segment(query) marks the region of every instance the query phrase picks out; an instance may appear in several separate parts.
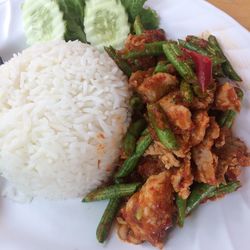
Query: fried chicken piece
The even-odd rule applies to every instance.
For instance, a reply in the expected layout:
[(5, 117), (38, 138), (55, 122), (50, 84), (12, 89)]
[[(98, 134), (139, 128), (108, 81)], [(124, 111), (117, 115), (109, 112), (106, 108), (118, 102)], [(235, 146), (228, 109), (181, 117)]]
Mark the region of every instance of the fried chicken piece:
[(225, 175), (228, 180), (237, 180), (240, 174), (240, 170), (242, 166), (243, 167), (250, 166), (250, 153), (248, 153), (246, 145), (239, 139), (232, 136), (231, 132), (228, 129), (225, 133), (225, 142), (224, 146), (219, 148), (215, 149), (215, 151), (219, 158), (219, 162), (218, 166), (217, 175), (220, 180), (225, 181)]
[(142, 84), (145, 79), (146, 78), (152, 76), (154, 69), (155, 68), (151, 68), (146, 71), (139, 70), (133, 73), (132, 74), (129, 79), (129, 84), (132, 88), (136, 89), (137, 88)]
[(218, 184), (217, 181), (216, 175), (218, 162), (218, 158), (217, 155), (212, 152), (211, 149), (214, 143), (214, 140), (218, 138), (219, 137), (220, 129), (218, 125), (213, 117), (211, 117), (210, 120), (209, 126), (206, 132), (206, 134), (204, 140), (198, 145), (192, 148), (192, 158), (195, 164), (196, 164), (195, 179), (196, 181), (206, 183), (211, 185), (215, 185)]
[(143, 158), (139, 165), (137, 169), (138, 174), (144, 178), (142, 179), (148, 179), (150, 176), (159, 174), (160, 173), (166, 170), (163, 164), (159, 158), (151, 157), (153, 156), (147, 156)]
[(173, 219), (175, 212), (175, 208), (173, 202), (173, 189), (171, 183), (170, 174), (166, 171), (156, 175), (154, 175), (148, 178), (147, 182), (143, 186), (140, 191), (136, 193), (130, 198), (121, 212), (124, 219), (132, 231), (135, 238), (139, 241), (148, 241), (154, 246), (159, 248), (163, 248), (163, 242), (167, 234), (167, 230), (173, 225)]
[(173, 167), (178, 167), (180, 166), (180, 162), (179, 162), (171, 151), (170, 151), (159, 142), (158, 141), (154, 141), (154, 143), (149, 146), (149, 147), (144, 154), (144, 156), (157, 156), (162, 163), (165, 168), (168, 169), (172, 168)]
[(173, 174), (171, 176), (171, 182), (175, 192), (177, 192), (181, 198), (186, 199), (187, 199), (190, 194), (190, 189), (188, 188), (192, 185), (194, 177), (193, 176), (191, 170), (191, 156), (189, 153), (183, 160), (180, 167), (173, 170)]
[(214, 90), (209, 90), (206, 92), (206, 96), (201, 98), (197, 97), (194, 97), (192, 103), (190, 104), (190, 108), (193, 110), (204, 110), (209, 108), (210, 106), (214, 101)]
[(223, 111), (229, 110), (234, 110), (239, 112), (241, 107), (241, 102), (234, 87), (230, 84), (229, 83), (225, 83), (223, 84), (218, 86), (217, 89), (214, 103), (215, 105), (215, 109), (217, 109)]
[(136, 50), (143, 50), (144, 48), (144, 44), (158, 41), (162, 41), (166, 40), (165, 33), (163, 30), (159, 29), (155, 30), (146, 30), (140, 35), (129, 35), (125, 43), (125, 49), (123, 49), (127, 51)]
[(204, 138), (206, 131), (206, 130), (209, 125), (210, 118), (209, 117), (206, 111), (200, 110), (202, 111), (196, 111), (193, 116), (194, 129), (192, 130), (191, 137), (191, 145), (194, 146), (198, 145)]
[(189, 130), (192, 128), (193, 124), (191, 118), (191, 113), (189, 109), (183, 105), (179, 104), (177, 100), (178, 100), (179, 96), (178, 98), (179, 93), (178, 91), (174, 91), (167, 95), (162, 98), (159, 102), (160, 105), (166, 114), (171, 124), (177, 127), (182, 130)]
[(142, 84), (138, 87), (137, 91), (143, 98), (146, 102), (148, 102), (152, 103), (157, 101), (162, 97), (167, 94), (170, 90), (177, 86), (178, 82), (176, 77), (167, 73), (158, 73), (150, 77), (145, 78)]

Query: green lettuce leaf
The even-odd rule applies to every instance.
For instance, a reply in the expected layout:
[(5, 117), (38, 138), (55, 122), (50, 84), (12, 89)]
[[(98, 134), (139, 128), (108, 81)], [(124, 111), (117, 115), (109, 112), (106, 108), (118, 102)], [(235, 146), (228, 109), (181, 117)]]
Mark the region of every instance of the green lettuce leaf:
[(123, 5), (126, 9), (129, 16), (130, 21), (133, 22), (136, 16), (140, 14), (143, 9), (143, 6), (146, 1), (147, 0), (121, 0), (121, 1)]
[(65, 21), (66, 25), (66, 30), (65, 39), (66, 41), (71, 40), (79, 40), (85, 43), (87, 42), (85, 33), (84, 32), (84, 19), (85, 1), (83, 0), (57, 0), (60, 9), (63, 13), (63, 17)]
[(149, 8), (143, 8), (141, 12), (140, 13), (141, 22), (142, 22), (144, 28), (147, 29), (157, 29), (159, 26), (159, 17), (155, 10), (152, 9), (148, 7)]

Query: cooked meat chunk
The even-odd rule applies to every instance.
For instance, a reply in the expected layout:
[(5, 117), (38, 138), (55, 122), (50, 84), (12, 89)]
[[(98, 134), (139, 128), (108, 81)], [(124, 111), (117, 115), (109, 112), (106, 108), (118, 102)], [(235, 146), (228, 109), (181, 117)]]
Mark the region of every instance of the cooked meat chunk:
[(155, 102), (157, 101), (175, 87), (176, 87), (178, 82), (176, 77), (172, 75), (165, 73), (158, 73), (150, 77), (146, 78), (145, 78), (144, 82), (139, 86), (137, 90), (138, 92), (143, 98), (146, 102)]
[(216, 175), (218, 162), (218, 158), (216, 154), (212, 153), (211, 149), (214, 143), (214, 140), (218, 138), (219, 137), (220, 129), (218, 125), (213, 117), (211, 117), (210, 120), (209, 126), (206, 132), (206, 134), (204, 140), (198, 145), (192, 148), (192, 156), (193, 160), (196, 165), (195, 178), (196, 181), (206, 183), (211, 185), (215, 185), (218, 184), (217, 181)]
[(157, 158), (148, 156), (144, 158), (143, 158), (138, 167), (138, 171), (137, 169), (138, 174), (144, 178), (145, 179), (149, 178), (152, 175), (156, 175), (164, 171), (165, 171), (165, 169), (163, 163)]
[(189, 154), (184, 158), (181, 164), (181, 167), (174, 169), (171, 178), (171, 182), (176, 193), (177, 192), (181, 198), (186, 199), (187, 199), (190, 193), (190, 191), (189, 187), (192, 185), (194, 177), (193, 177), (191, 169), (191, 155)]
[(159, 104), (166, 114), (170, 122), (175, 126), (182, 130), (190, 130), (193, 126), (191, 118), (191, 114), (190, 110), (186, 107), (180, 104), (176, 103), (176, 99), (179, 93), (176, 91), (177, 92), (172, 92), (164, 97), (159, 101)]
[(163, 30), (159, 29), (157, 30), (146, 30), (143, 34), (139, 35), (129, 35), (125, 43), (125, 49), (126, 51), (137, 50), (142, 50), (144, 49), (144, 45), (145, 43), (149, 43), (157, 41), (163, 41), (167, 38), (165, 38), (165, 33)]
[(191, 137), (191, 145), (194, 146), (198, 145), (204, 138), (206, 132), (207, 126), (208, 128), (210, 118), (209, 117), (206, 111), (198, 111), (194, 113), (193, 117), (194, 129), (192, 130)]
[(196, 148), (192, 150), (192, 155), (195, 163), (197, 167), (197, 171), (195, 173), (195, 179), (196, 181), (206, 183), (211, 185), (215, 185), (217, 184), (216, 173), (218, 161), (218, 157), (214, 154), (207, 148), (202, 145), (196, 147)]
[(128, 201), (125, 206), (122, 210), (122, 215), (124, 219), (133, 233), (136, 239), (140, 241), (149, 241), (152, 245), (160, 248), (163, 247), (163, 242), (168, 230), (173, 224), (173, 219), (175, 212), (175, 208), (173, 202), (173, 189), (171, 183), (170, 174), (166, 171), (156, 175), (154, 175), (148, 178), (147, 182), (143, 186), (141, 190), (133, 195)]
[(217, 89), (215, 99), (215, 108), (219, 110), (225, 111), (231, 109), (231, 110), (240, 111), (241, 106), (241, 102), (237, 95), (235, 88), (231, 84), (227, 83), (220, 85)]
[(215, 149), (215, 151), (219, 158), (219, 161), (217, 175), (220, 180), (224, 181), (225, 175), (228, 180), (236, 180), (240, 174), (240, 167), (250, 166), (250, 154), (248, 153), (246, 145), (239, 139), (232, 136), (229, 130), (225, 133), (225, 142), (224, 146), (219, 148)]
[(194, 97), (192, 103), (190, 104), (190, 108), (193, 110), (201, 110), (208, 109), (213, 102), (214, 102), (214, 90), (208, 90), (205, 97), (200, 98), (198, 97)]
[(132, 74), (129, 80), (129, 85), (134, 88), (138, 88), (143, 82), (145, 78), (149, 77), (153, 74), (154, 68), (151, 68), (146, 71), (139, 70), (133, 73)]
[(163, 164), (166, 169), (169, 169), (173, 167), (179, 167), (180, 165), (180, 163), (176, 158), (173, 153), (166, 149), (160, 142), (156, 141), (154, 143), (150, 145), (150, 146), (146, 151), (144, 155), (145, 156), (157, 156), (159, 159)]

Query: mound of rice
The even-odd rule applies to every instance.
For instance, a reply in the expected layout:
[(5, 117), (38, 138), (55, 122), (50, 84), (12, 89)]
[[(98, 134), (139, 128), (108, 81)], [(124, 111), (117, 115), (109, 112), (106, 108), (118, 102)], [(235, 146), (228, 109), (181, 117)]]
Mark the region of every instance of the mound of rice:
[(51, 199), (61, 199), (81, 197), (105, 181), (110, 174), (118, 157), (122, 139), (129, 123), (129, 112), (128, 105), (129, 93), (126, 78), (107, 54), (102, 54), (92, 47), (77, 41), (71, 42), (58, 41), (36, 45), (27, 49), (0, 67), (0, 173), (19, 193), (29, 197), (39, 197)]

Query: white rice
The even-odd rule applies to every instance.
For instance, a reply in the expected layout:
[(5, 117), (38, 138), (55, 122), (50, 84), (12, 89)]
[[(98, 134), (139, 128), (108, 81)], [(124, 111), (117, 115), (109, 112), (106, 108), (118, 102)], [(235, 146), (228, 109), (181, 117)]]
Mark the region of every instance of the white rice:
[(36, 45), (27, 49), (0, 67), (0, 173), (18, 192), (26, 197), (39, 197), (51, 199), (61, 199), (81, 197), (105, 181), (110, 174), (118, 157), (121, 141), (129, 122), (128, 102), (129, 92), (126, 78), (107, 54), (102, 54), (92, 47), (77, 41), (71, 42), (58, 41)]

